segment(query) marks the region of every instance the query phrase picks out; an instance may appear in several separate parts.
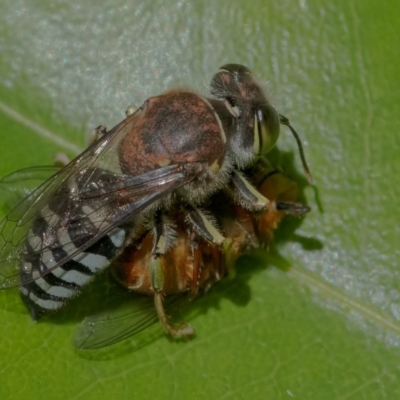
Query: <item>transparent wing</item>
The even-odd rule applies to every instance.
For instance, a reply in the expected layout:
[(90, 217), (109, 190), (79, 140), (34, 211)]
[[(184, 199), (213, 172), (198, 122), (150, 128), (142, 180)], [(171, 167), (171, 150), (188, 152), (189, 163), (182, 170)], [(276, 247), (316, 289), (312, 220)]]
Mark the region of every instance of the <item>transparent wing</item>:
[(135, 216), (142, 210), (167, 194), (192, 180), (194, 176), (182, 172), (179, 164), (157, 169), (138, 176), (124, 175), (120, 170), (118, 156), (118, 144), (123, 137), (135, 129), (135, 113), (118, 125), (91, 146), (69, 164), (56, 173), (19, 203), (0, 223), (0, 287), (6, 288), (18, 285), (20, 268), (24, 268), (24, 263), (31, 264), (33, 259), (40, 268), (35, 275), (35, 279), (48, 273), (58, 266), (63, 264), (96, 242), (114, 228), (128, 219), (135, 224)]
[(52, 166), (38, 166), (22, 169), (14, 172), (6, 176), (0, 180), (0, 203), (5, 213), (9, 212), (20, 202), (37, 188), (45, 181), (60, 170), (60, 167)]
[[(153, 297), (140, 297), (136, 296), (134, 300), (125, 303), (113, 310), (96, 314), (85, 318), (79, 326), (76, 331), (72, 341), (74, 346), (79, 349), (97, 349), (109, 346), (133, 336), (149, 327), (158, 321), (158, 317), (154, 307)], [(174, 313), (174, 310), (180, 309), (189, 302), (189, 296), (184, 294), (182, 295), (168, 296), (165, 300), (165, 308), (168, 314)]]

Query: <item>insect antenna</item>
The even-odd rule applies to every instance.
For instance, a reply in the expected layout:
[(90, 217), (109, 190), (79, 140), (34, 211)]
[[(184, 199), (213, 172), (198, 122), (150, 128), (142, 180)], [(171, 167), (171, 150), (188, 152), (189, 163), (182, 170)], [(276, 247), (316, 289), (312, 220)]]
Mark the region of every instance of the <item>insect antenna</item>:
[(280, 114), (279, 115), (280, 119), (280, 123), (288, 127), (292, 133), (296, 141), (299, 151), (301, 159), (302, 164), (308, 181), (311, 186), (313, 183), (312, 176), (306, 161), (304, 152), (302, 144), (298, 134), (297, 133), (290, 123), (288, 118)]

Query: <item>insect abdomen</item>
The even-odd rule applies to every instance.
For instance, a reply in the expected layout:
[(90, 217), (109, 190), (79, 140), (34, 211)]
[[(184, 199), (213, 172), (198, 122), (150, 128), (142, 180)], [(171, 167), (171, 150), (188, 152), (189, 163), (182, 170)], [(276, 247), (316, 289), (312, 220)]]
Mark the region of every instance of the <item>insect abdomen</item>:
[[(33, 319), (36, 320), (43, 314), (47, 312), (56, 310), (63, 306), (70, 298), (76, 296), (81, 290), (86, 285), (101, 271), (108, 266), (117, 255), (119, 250), (123, 245), (125, 240), (126, 232), (123, 228), (116, 228), (107, 235), (94, 244), (65, 263), (47, 272), (45, 265), (39, 265), (42, 263), (40, 255), (29, 256), (29, 260), (25, 259), (21, 271), (21, 284), (20, 289), (21, 297), (29, 309)], [(53, 257), (57, 259), (57, 255), (54, 250)], [(63, 251), (59, 249), (57, 251)]]

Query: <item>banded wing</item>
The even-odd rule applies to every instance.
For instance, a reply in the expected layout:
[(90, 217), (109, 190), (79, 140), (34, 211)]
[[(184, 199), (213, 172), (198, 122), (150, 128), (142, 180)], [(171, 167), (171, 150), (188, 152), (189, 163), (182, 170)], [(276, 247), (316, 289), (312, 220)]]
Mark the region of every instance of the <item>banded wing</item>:
[[(135, 129), (136, 117), (134, 113), (105, 135), (65, 167), (55, 174), (20, 202), (0, 223), (0, 287), (7, 288), (22, 284), (21, 290), (23, 297), (45, 309), (57, 309), (65, 298), (70, 297), (98, 271), (106, 266), (104, 258), (93, 257), (84, 250), (95, 248), (93, 254), (102, 256), (109, 251), (108, 247), (111, 241), (113, 247), (122, 246), (127, 231), (117, 228), (129, 220), (129, 224), (134, 224), (140, 212), (160, 198), (192, 180), (194, 175), (182, 172), (180, 165), (173, 165), (153, 170), (138, 176), (131, 176), (121, 172), (118, 157), (118, 144), (123, 137)], [(78, 264), (84, 269), (79, 271)], [(104, 244), (102, 238), (109, 243)], [(30, 287), (35, 281), (35, 287)]]

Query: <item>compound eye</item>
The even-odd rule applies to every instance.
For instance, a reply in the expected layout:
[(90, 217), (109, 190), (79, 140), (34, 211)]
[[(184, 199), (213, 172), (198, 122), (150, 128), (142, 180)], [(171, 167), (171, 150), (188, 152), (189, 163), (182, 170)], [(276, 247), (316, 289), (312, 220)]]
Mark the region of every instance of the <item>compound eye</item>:
[(254, 133), (254, 143), (253, 148), (254, 154), (259, 155), (264, 155), (268, 153), (275, 145), (278, 139), (280, 130), (280, 121), (279, 116), (277, 112), (273, 106), (269, 104), (259, 106), (256, 110), (255, 114)]

